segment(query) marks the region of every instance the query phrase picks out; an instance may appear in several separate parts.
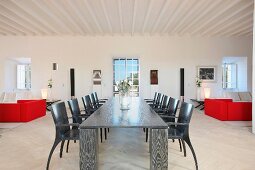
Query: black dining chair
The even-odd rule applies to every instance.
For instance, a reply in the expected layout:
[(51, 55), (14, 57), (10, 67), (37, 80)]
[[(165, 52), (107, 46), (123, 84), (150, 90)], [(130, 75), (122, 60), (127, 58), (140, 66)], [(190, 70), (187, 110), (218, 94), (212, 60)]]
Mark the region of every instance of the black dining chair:
[(94, 92), (94, 94), (96, 101), (98, 104), (103, 103), (104, 103), (109, 99), (99, 99), (97, 93), (98, 92)]
[(69, 123), (66, 109), (65, 104), (64, 102), (53, 103), (51, 112), (54, 122), (56, 131), (55, 140), (51, 149), (49, 155), (47, 163), (46, 170), (50, 169), (49, 168), (51, 158), (54, 151), (58, 144), (61, 142), (60, 153), (60, 158), (62, 158), (62, 154), (65, 140), (79, 140), (79, 132), (78, 128), (71, 128), (71, 126), (73, 127), (77, 127), (80, 125), (77, 123)]
[(89, 95), (85, 95), (87, 96), (82, 97), (82, 99), (84, 107), (86, 113), (90, 115), (91, 114), (97, 110), (97, 108), (93, 108)]
[(179, 139), (182, 141), (184, 153), (184, 156), (186, 156), (186, 150), (185, 143), (184, 143), (185, 141), (191, 150), (195, 163), (196, 169), (198, 170), (198, 165), (196, 155), (193, 147), (190, 140), (189, 133), (189, 126), (192, 115), (192, 114), (194, 107), (193, 105), (185, 102), (182, 102), (179, 113), (179, 115), (177, 118), (177, 122), (166, 122), (168, 125), (169, 126), (168, 131), (168, 139)]
[[(83, 120), (87, 119), (90, 115), (86, 114), (81, 114), (81, 109), (80, 111), (79, 104), (77, 98), (73, 98), (75, 99), (68, 100), (67, 102), (72, 115), (73, 123), (77, 123), (80, 124), (84, 121)], [(70, 141), (68, 139), (66, 150), (66, 152), (68, 152), (69, 144)], [(72, 127), (72, 129), (76, 129), (74, 128), (78, 129), (78, 127)]]
[(155, 108), (153, 109), (156, 113), (165, 111), (166, 110), (167, 110), (169, 98), (167, 95), (165, 95), (162, 97), (162, 101), (158, 108)]
[[(90, 96), (88, 95), (84, 96), (86, 97), (82, 97), (82, 100), (84, 105), (85, 111), (89, 114), (91, 114), (95, 112), (98, 108), (93, 108), (92, 101), (91, 103)], [(105, 136), (105, 141), (107, 138), (107, 130), (108, 129), (104, 128)], [(103, 139), (102, 134), (102, 128), (100, 128), (100, 135), (101, 141), (102, 143), (102, 137)]]
[(166, 109), (157, 110), (157, 112), (162, 119), (167, 122), (171, 122), (174, 121), (173, 117), (171, 116), (176, 116), (177, 108), (178, 110), (179, 100), (171, 97), (170, 96), (167, 107)]
[(100, 103), (96, 101), (96, 99), (94, 93), (91, 93), (90, 97), (91, 95), (91, 98), (92, 104), (94, 108), (98, 108), (102, 106), (103, 104)]
[(155, 101), (153, 103), (149, 104), (151, 106), (149, 107), (156, 108), (159, 106), (161, 98), (161, 93), (158, 93), (157, 97)]
[(154, 97), (153, 99), (143, 99), (147, 102), (149, 102), (153, 103), (153, 101), (156, 101), (157, 95), (159, 93), (155, 92)]
[[(166, 122), (175, 122), (176, 118), (177, 118), (176, 115), (177, 110), (179, 105), (179, 100), (171, 97), (170, 96), (167, 107), (166, 109), (158, 110), (157, 112), (162, 119)], [(180, 148), (180, 152), (182, 152), (182, 146), (181, 141), (179, 138), (178, 140)], [(173, 142), (175, 141), (173, 138)]]

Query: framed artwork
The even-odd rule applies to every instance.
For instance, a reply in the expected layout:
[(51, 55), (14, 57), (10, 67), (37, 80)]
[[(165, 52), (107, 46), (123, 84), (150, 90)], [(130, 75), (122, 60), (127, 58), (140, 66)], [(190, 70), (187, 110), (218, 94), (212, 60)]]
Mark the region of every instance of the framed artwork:
[(96, 85), (101, 85), (101, 70), (93, 70), (93, 84)]
[(216, 82), (216, 66), (197, 66), (197, 77), (198, 77), (204, 82)]
[(153, 85), (157, 85), (158, 83), (158, 70), (150, 70), (150, 84)]

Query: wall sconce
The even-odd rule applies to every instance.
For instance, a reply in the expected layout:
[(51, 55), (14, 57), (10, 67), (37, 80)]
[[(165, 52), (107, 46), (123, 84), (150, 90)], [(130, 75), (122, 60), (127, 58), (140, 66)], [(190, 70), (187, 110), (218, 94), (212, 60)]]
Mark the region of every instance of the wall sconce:
[(45, 99), (46, 101), (48, 94), (48, 89), (41, 89), (41, 93), (42, 99)]
[(58, 64), (57, 63), (53, 63), (53, 70), (58, 70)]
[(209, 88), (204, 88), (204, 97), (206, 98), (210, 98), (211, 89)]

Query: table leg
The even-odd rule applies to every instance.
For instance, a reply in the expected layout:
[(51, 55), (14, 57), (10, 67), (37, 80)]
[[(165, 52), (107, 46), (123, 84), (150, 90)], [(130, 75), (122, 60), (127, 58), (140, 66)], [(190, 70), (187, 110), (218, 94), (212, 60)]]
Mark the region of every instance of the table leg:
[(150, 169), (153, 170), (167, 170), (168, 168), (168, 133), (167, 129), (151, 129), (151, 144), (150, 163)]
[(99, 147), (98, 138), (98, 130), (97, 128), (95, 129), (80, 129), (80, 170), (88, 170), (86, 169), (93, 170), (98, 170), (98, 151)]

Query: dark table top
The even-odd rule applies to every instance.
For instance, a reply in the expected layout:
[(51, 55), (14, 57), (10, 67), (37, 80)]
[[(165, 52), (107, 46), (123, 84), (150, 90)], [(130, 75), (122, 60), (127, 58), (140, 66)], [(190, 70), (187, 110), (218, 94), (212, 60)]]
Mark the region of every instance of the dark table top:
[(200, 103), (204, 103), (204, 100), (191, 99), (189, 100)]
[(120, 108), (119, 99), (118, 97), (114, 97), (110, 99), (87, 119), (80, 125), (80, 128), (103, 128), (107, 127), (112, 128), (161, 128), (167, 128), (168, 127), (166, 123), (158, 116), (143, 99), (138, 97), (134, 97), (130, 98), (131, 102), (130, 103), (130, 109), (128, 110), (121, 110)]

